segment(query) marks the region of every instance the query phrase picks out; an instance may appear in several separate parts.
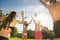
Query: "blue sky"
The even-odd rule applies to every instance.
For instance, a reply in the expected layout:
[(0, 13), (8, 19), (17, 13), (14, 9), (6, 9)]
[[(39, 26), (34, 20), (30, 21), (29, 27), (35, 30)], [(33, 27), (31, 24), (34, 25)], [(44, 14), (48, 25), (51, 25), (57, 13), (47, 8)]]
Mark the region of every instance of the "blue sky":
[[(27, 6), (40, 5), (40, 4), (39, 0), (0, 0), (0, 8), (7, 9), (15, 9), (19, 8), (19, 9)], [(58, 0), (58, 1), (59, 1), (60, 0)]]
[(29, 6), (35, 5), (36, 4), (34, 3), (39, 4), (39, 1), (37, 0), (0, 0), (0, 8), (7, 9), (11, 9), (9, 8), (14, 9), (20, 8), (19, 9), (24, 7)]
[[(0, 9), (2, 9), (4, 14), (8, 13), (14, 10), (15, 11), (17, 12), (18, 16), (17, 20), (21, 20), (21, 18), (20, 11), (23, 10), (25, 14), (25, 16), (29, 17), (24, 20), (27, 20), (29, 22), (31, 19), (31, 17), (35, 17), (33, 18), (38, 21), (39, 19), (41, 21), (41, 25), (46, 26), (49, 30), (53, 30), (53, 23), (51, 15), (49, 13), (48, 9), (43, 6), (39, 1), (40, 0), (0, 0)], [(19, 26), (16, 28), (18, 28), (18, 32), (21, 32), (23, 28), (23, 26), (18, 24), (15, 26)], [(27, 29), (30, 30), (28, 29), (34, 30), (35, 27), (31, 27), (34, 26), (34, 23), (32, 22)], [(36, 12), (38, 16), (36, 18), (34, 15)], [(60, 2), (59, 0), (58, 1)], [(21, 29), (21, 30), (20, 31), (20, 29)]]

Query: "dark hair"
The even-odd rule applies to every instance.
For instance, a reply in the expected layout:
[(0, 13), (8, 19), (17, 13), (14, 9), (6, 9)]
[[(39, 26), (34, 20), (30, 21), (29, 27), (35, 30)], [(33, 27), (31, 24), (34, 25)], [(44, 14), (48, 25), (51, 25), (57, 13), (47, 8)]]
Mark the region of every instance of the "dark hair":
[(56, 3), (56, 0), (50, 0), (50, 4), (52, 2)]
[[(17, 12), (13, 11), (8, 15), (8, 18), (7, 16), (3, 22), (2, 27), (4, 28), (8, 27), (13, 20), (13, 19), (16, 15), (16, 13)], [(7, 25), (8, 25), (8, 26), (7, 27)]]

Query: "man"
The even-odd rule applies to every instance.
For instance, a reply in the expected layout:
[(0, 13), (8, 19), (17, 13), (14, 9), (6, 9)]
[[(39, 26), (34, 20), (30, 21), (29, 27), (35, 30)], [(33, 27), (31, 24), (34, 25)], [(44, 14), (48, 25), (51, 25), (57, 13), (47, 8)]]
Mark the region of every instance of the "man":
[[(56, 35), (57, 40), (60, 40), (60, 30), (59, 32), (60, 28), (60, 3), (59, 3), (55, 0), (45, 0), (45, 1), (45, 2), (43, 0), (38, 0), (47, 8), (48, 8), (49, 11), (52, 16), (54, 24), (54, 28), (53, 28), (55, 32), (55, 37)], [(45, 3), (46, 2), (50, 2), (50, 5), (49, 5)]]
[(35, 40), (42, 40), (42, 35), (41, 28), (42, 30), (42, 25), (40, 25), (40, 21), (36, 22), (36, 20), (33, 20), (33, 21), (35, 25), (35, 29), (34, 36)]

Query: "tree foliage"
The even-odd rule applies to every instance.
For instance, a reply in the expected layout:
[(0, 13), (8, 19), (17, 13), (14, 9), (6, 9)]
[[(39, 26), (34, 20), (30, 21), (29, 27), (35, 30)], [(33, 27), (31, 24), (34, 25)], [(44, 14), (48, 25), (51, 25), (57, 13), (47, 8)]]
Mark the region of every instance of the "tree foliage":
[(0, 10), (0, 17), (4, 16), (4, 13), (3, 15), (2, 10)]
[(16, 36), (18, 32), (16, 27), (15, 26), (12, 30), (11, 35), (11, 37), (15, 37)]
[(34, 37), (34, 31), (30, 30), (28, 32), (28, 37), (29, 39), (33, 39)]

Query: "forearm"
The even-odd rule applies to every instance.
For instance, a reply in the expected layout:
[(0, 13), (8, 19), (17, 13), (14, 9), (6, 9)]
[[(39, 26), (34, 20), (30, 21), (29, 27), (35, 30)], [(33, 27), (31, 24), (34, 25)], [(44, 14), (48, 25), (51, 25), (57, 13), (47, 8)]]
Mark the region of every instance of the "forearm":
[(0, 21), (2, 21), (7, 17), (2, 17), (1, 16)]
[(29, 23), (29, 25), (32, 21), (33, 19), (33, 17)]
[(22, 22), (24, 25), (24, 12), (23, 11), (21, 12), (22, 16)]
[(48, 33), (50, 32), (48, 30), (44, 28), (44, 30)]
[(17, 20), (16, 20), (18, 24), (23, 24), (21, 21)]
[(39, 0), (41, 3), (42, 4), (47, 8), (49, 8), (49, 4), (48, 6), (43, 0)]
[(24, 25), (24, 16), (22, 16), (22, 22)]

